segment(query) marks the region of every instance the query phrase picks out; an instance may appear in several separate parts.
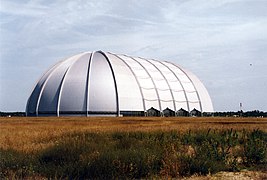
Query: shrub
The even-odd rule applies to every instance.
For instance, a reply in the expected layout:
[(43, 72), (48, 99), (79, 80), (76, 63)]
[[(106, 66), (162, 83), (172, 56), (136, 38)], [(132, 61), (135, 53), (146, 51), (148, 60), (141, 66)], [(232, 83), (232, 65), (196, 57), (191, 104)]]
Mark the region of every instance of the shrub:
[(141, 132), (129, 133), (121, 133), (115, 132), (117, 133), (111, 134), (75, 134), (67, 137), (61, 140), (54, 146), (41, 152), (39, 158), (41, 166), (39, 172), (45, 176), (51, 177), (56, 176), (60, 178), (64, 177), (73, 178), (81, 177), (84, 178), (103, 178), (108, 179), (116, 177), (127, 178), (136, 178), (147, 177), (152, 174), (156, 174), (160, 168), (160, 147), (156, 144), (153, 146), (149, 139), (141, 140), (143, 136)]
[(251, 133), (244, 131), (244, 135), (242, 140), (243, 146), (243, 159), (246, 166), (252, 166), (262, 164), (266, 164), (267, 162), (267, 146), (266, 142), (267, 138), (267, 134), (261, 131), (257, 130), (253, 130)]
[(34, 161), (35, 159), (31, 156), (11, 149), (3, 150), (5, 149), (0, 149), (0, 159), (1, 157), (0, 164), (0, 170), (1, 168), (0, 174), (0, 178), (2, 179), (6, 178), (11, 179), (22, 179), (26, 177), (31, 176), (36, 173), (34, 171), (36, 163)]
[(77, 132), (63, 135), (63, 136), (54, 140), (54, 144), (46, 148), (33, 153), (26, 153), (15, 151), (11, 149), (5, 150), (0, 148), (1, 166), (0, 178), (18, 179), (22, 179), (30, 177), (43, 177), (55, 179), (137, 179), (159, 177), (167, 178), (171, 177), (175, 178), (183, 176), (189, 176), (195, 174), (202, 174), (215, 173), (219, 171), (237, 171), (242, 168), (251, 167), (258, 168), (267, 166), (267, 154), (266, 150), (267, 138), (267, 133), (258, 130), (250, 131), (235, 131), (231, 129), (229, 130), (222, 130), (190, 131), (182, 134), (176, 131), (165, 132), (163, 131), (141, 132), (115, 132), (105, 133)]

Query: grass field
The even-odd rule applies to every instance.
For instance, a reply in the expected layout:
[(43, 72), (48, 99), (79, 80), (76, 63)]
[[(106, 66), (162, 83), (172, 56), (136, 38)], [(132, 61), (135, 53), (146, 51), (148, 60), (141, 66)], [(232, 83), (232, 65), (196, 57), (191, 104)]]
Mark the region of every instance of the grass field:
[[(195, 173), (205, 174), (209, 172), (216, 172), (222, 170), (238, 171), (243, 168), (249, 168), (253, 167), (262, 169), (266, 164), (267, 118), (254, 118), (186, 117), (182, 118), (144, 117), (89, 117), (44, 117), (40, 118), (28, 117), (14, 117), (10, 118), (0, 118), (0, 148), (3, 161), (1, 165), (3, 170), (0, 175), (4, 178), (8, 177), (21, 178), (29, 177), (68, 178), (101, 178), (93, 173), (98, 172), (104, 176), (102, 178), (113, 178), (117, 177), (126, 178), (171, 177), (177, 177), (181, 175), (191, 175)], [(67, 163), (80, 162), (73, 166)], [(210, 155), (210, 161), (204, 160)], [(61, 159), (58, 163), (52, 159)], [(109, 168), (108, 172), (102, 171)]]
[[(227, 129), (233, 129), (240, 130), (244, 129), (249, 130), (259, 129), (267, 132), (267, 118), (222, 118), (218, 117), (214, 118), (211, 117), (207, 118), (194, 117), (174, 118), (148, 117), (122, 117), (118, 118), (110, 117), (92, 117), (88, 118), (84, 117), (40, 117), (36, 118), (32, 117), (13, 117), (11, 118), (0, 118), (0, 147), (4, 149), (10, 148), (24, 152), (28, 152), (44, 148), (51, 145), (53, 139), (67, 133), (74, 132), (82, 132), (86, 131), (95, 132), (124, 131), (151, 131), (160, 130), (165, 131), (176, 130), (181, 132), (185, 132), (189, 130), (199, 130), (216, 129), (220, 130)], [(40, 141), (44, 143), (36, 143)], [(41, 141), (45, 139), (47, 141)]]

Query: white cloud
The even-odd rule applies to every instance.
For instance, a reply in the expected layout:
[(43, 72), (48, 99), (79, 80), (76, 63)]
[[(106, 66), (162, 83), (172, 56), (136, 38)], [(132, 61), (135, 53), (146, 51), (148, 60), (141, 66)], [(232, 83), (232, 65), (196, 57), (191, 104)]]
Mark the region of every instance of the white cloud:
[(1, 3), (0, 12), (5, 14), (17, 16), (32, 17), (36, 18), (37, 17), (43, 16), (45, 11), (47, 10), (47, 7), (41, 6), (42, 5), (31, 4), (20, 2), (5, 1), (1, 1)]
[[(10, 84), (2, 89), (1, 93), (3, 101), (10, 99), (8, 105), (1, 104), (0, 110), (24, 110), (26, 100), (33, 83), (44, 71), (59, 59), (84, 51), (100, 49), (117, 53), (123, 53), (131, 55), (174, 61), (191, 70), (199, 76), (207, 86), (214, 100), (215, 110), (236, 110), (234, 105), (228, 106), (226, 100), (231, 101), (232, 104), (239, 103), (239, 99), (235, 99), (236, 91), (245, 86), (247, 78), (254, 82), (267, 81), (265, 70), (267, 66), (266, 61), (267, 54), (266, 50), (267, 46), (267, 1), (237, 0), (216, 0), (208, 1), (204, 0), (178, 1), (156, 1), (148, 0), (144, 1), (122, 0), (87, 1), (83, 0), (71, 1), (64, 0), (54, 1), (43, 0), (15, 1), (2, 0), (0, 8), (0, 21), (1, 29), (0, 33), (1, 81)], [(21, 88), (24, 93), (19, 98), (20, 102), (11, 102), (11, 90), (16, 91), (11, 81)], [(267, 106), (261, 102), (259, 97), (247, 108), (255, 108), (267, 110)], [(255, 63), (254, 69), (258, 69), (252, 74), (246, 74), (246, 70), (241, 68), (250, 62)], [(247, 91), (240, 90), (240, 97), (244, 98), (249, 92), (252, 84), (248, 82)], [(232, 93), (226, 94), (220, 94), (228, 90), (229, 85), (232, 89)], [(258, 94), (262, 95), (264, 91), (258, 88)], [(15, 78), (20, 74), (20, 80)], [(266, 83), (261, 88), (266, 88)], [(14, 66), (23, 68), (12, 68)]]

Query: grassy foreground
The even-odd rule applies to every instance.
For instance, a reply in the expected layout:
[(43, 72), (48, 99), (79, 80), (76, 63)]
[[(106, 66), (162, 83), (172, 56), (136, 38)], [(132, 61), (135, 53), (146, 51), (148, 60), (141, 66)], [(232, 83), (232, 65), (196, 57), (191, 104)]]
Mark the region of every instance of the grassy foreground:
[(263, 118), (144, 118), (109, 118), (98, 117), (92, 118), (70, 117), (68, 118), (0, 118), (0, 169), (1, 167), (0, 178), (60, 178), (85, 179), (144, 178), (158, 177), (160, 178), (189, 176), (193, 174), (202, 174), (215, 173), (221, 171), (238, 171), (242, 169), (266, 170), (267, 162), (267, 119)]

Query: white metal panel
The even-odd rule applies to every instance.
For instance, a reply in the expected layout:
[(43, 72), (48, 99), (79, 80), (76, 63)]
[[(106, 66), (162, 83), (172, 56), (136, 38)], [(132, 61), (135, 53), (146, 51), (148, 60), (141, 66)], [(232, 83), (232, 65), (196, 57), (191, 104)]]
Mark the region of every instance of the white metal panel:
[(177, 67), (170, 63), (164, 62), (162, 63), (164, 64), (170, 68), (175, 74), (179, 79), (181, 82), (190, 82), (190, 81), (186, 75), (183, 73), (185, 72), (183, 72)]
[(39, 96), (41, 92), (41, 90), (45, 82), (50, 74), (59, 64), (58, 62), (57, 64), (50, 68), (40, 79), (36, 85), (30, 97), (29, 98), (27, 105), (27, 110), (26, 108), (27, 113), (35, 114), (36, 112), (37, 104)]
[(147, 100), (158, 100), (158, 98), (155, 90), (153, 89), (141, 89), (143, 90), (144, 98)]
[(190, 81), (186, 75), (185, 74), (181, 74), (177, 73), (176, 74), (179, 78), (182, 83), (190, 83)]
[(140, 86), (143, 88), (147, 89), (151, 88), (149, 89), (153, 88), (154, 90), (154, 86), (153, 83), (150, 78), (145, 79), (141, 78), (138, 78), (139, 82), (140, 82)]
[(175, 101), (181, 101), (186, 102), (187, 100), (185, 96), (183, 91), (173, 91), (173, 96), (174, 94)]
[(133, 69), (138, 68), (136, 69), (140, 68), (138, 69), (144, 69), (139, 65), (141, 64), (139, 64), (131, 58), (124, 55), (118, 55), (118, 57), (120, 57), (122, 59)]
[(57, 107), (60, 89), (61, 84), (63, 80), (64, 75), (66, 72), (69, 66), (76, 60), (79, 55), (75, 56), (74, 56), (64, 61), (52, 71), (44, 85), (43, 91), (41, 94), (40, 101), (38, 109), (38, 112), (57, 112)]
[[(176, 80), (175, 80), (172, 78), (169, 82), (174, 98), (175, 103), (176, 107), (176, 110), (179, 110), (181, 105), (180, 103), (182, 103), (182, 105), (185, 110), (189, 110), (189, 106), (186, 92), (185, 91), (182, 80), (184, 81), (187, 79), (182, 79), (181, 76), (184, 76), (183, 72), (178, 68), (172, 64), (170, 63), (165, 62), (161, 62), (162, 66), (163, 65), (172, 73)], [(186, 108), (184, 108), (184, 103), (186, 106)]]
[(175, 70), (176, 74), (179, 74), (183, 76), (184, 74), (184, 73), (181, 69), (177, 67), (178, 66), (171, 63), (167, 63), (170, 64), (173, 68), (177, 69)]
[(89, 107), (89, 111), (98, 112), (116, 112), (117, 110), (116, 93), (114, 81), (111, 69), (105, 57), (101, 54), (97, 52), (93, 54), (93, 56), (90, 69), (89, 78)]
[(152, 107), (158, 110), (160, 110), (158, 100), (153, 100), (155, 101), (149, 100), (151, 101), (145, 100), (146, 108), (146, 110), (150, 109)]
[(149, 77), (147, 73), (144, 69), (136, 68), (132, 68), (132, 69), (136, 75), (137, 77), (141, 79), (142, 78), (149, 78)]
[(149, 109), (151, 107), (150, 106), (160, 110), (161, 108), (159, 102), (160, 104), (159, 98), (157, 92), (157, 88), (156, 90), (155, 85), (147, 69), (148, 67), (153, 68), (153, 66), (149, 63), (145, 65), (144, 64), (145, 60), (143, 60), (139, 58), (130, 58), (126, 56), (121, 56), (129, 65), (131, 67), (137, 78), (142, 91), (144, 100), (145, 108)]
[(192, 83), (190, 82), (186, 82), (188, 83), (183, 83), (184, 88), (186, 92), (195, 92), (196, 91)]
[(147, 73), (148, 77), (149, 76), (154, 87), (155, 92), (157, 97), (159, 110), (162, 111), (160, 99), (158, 92), (158, 90), (156, 86), (153, 78), (150, 72), (150, 71), (152, 72), (153, 71), (157, 71), (157, 69), (150, 63), (146, 60), (145, 59), (137, 58), (132, 58), (132, 59), (140, 64)]
[(181, 108), (187, 111), (188, 111), (187, 102), (176, 102), (175, 101), (177, 110), (181, 109)]
[(196, 92), (189, 92), (188, 94), (187, 92), (188, 101), (191, 102), (195, 102), (199, 103), (199, 100), (197, 95)]
[(161, 64), (163, 63), (156, 60), (150, 60), (148, 61), (155, 65), (158, 69), (160, 69), (163, 74), (168, 73), (172, 74), (168, 68), (163, 64)]
[(177, 79), (173, 73), (171, 72), (162, 71), (162, 72), (168, 81), (169, 82), (174, 82), (174, 81), (179, 83), (179, 81), (177, 81)]
[[(164, 79), (162, 80), (154, 80), (156, 86), (158, 90), (169, 90), (170, 89), (166, 81)], [(169, 91), (168, 91), (169, 93), (171, 92)]]
[(133, 58), (144, 66), (145, 66), (147, 70), (148, 69), (150, 68), (148, 67), (153, 68), (153, 66), (145, 60), (143, 58), (135, 57)]
[(205, 112), (212, 112), (214, 111), (213, 108), (212, 102), (207, 90), (203, 84), (194, 74), (189, 71), (185, 69), (184, 70), (190, 77), (194, 83), (195, 86), (197, 90), (200, 97), (202, 107), (202, 111)]
[(168, 108), (174, 111), (175, 109), (174, 110), (173, 100), (168, 100), (170, 101), (161, 101), (161, 105), (163, 110), (167, 108)]
[(183, 91), (183, 87), (181, 85), (179, 81), (169, 81), (170, 86), (173, 92), (174, 91)]
[(167, 80), (169, 85), (170, 85), (170, 82), (178, 82), (179, 85), (179, 82), (173, 73), (174, 72), (171, 72), (168, 68), (161, 64), (157, 62), (158, 63), (154, 63), (157, 61), (154, 62), (152, 61), (156, 66), (157, 64), (157, 66), (161, 72), (163, 78)]
[(143, 68), (144, 66), (146, 70), (153, 79), (154, 81), (159, 80), (164, 80), (164, 78), (157, 68), (148, 60), (143, 59), (139, 58), (134, 58), (137, 60), (143, 65)]
[(173, 101), (173, 99), (171, 95), (170, 90), (158, 90), (159, 95), (160, 99), (160, 100), (167, 101)]
[(201, 111), (200, 105), (199, 102), (194, 102), (196, 103), (192, 102), (189, 102), (190, 111), (194, 110), (192, 109), (198, 109), (196, 110)]
[[(188, 79), (184, 81), (183, 84), (186, 94), (188, 98), (188, 102), (189, 108), (191, 111), (193, 107), (194, 110), (194, 108), (202, 112), (204, 112), (203, 111), (199, 94), (195, 86), (198, 82), (194, 82), (191, 78), (190, 74), (189, 74), (182, 68), (178, 66), (173, 64), (178, 69), (182, 72), (184, 73), (184, 74), (187, 78)], [(198, 98), (197, 99), (195, 102), (195, 98), (196, 97)], [(194, 97), (191, 96), (194, 95)]]
[(60, 100), (60, 104), (59, 111), (62, 112), (68, 112), (66, 111), (75, 112), (86, 112), (87, 94), (86, 96), (87, 74), (89, 61), (91, 53), (86, 53), (88, 54), (85, 54), (76, 61), (69, 70), (62, 85), (62, 91)]
[(162, 75), (159, 71), (151, 70), (149, 72), (152, 77), (154, 80), (154, 81), (159, 80), (164, 80), (165, 81), (164, 77)]
[(171, 63), (164, 62), (164, 64), (168, 66), (175, 74), (178, 78), (179, 76), (179, 81), (180, 81), (185, 94), (184, 95), (186, 99), (188, 106), (187, 110), (191, 111), (191, 110), (195, 108), (200, 111), (202, 111), (201, 104), (200, 100), (199, 99), (198, 93), (193, 83), (196, 83), (189, 77), (191, 77), (188, 73), (187, 75), (185, 70), (180, 67)]
[(107, 55), (112, 65), (116, 79), (118, 91), (120, 111), (142, 111), (144, 110), (143, 106), (143, 102), (140, 90), (138, 84), (138, 83), (130, 69), (122, 60), (115, 56), (109, 53), (107, 53)]

